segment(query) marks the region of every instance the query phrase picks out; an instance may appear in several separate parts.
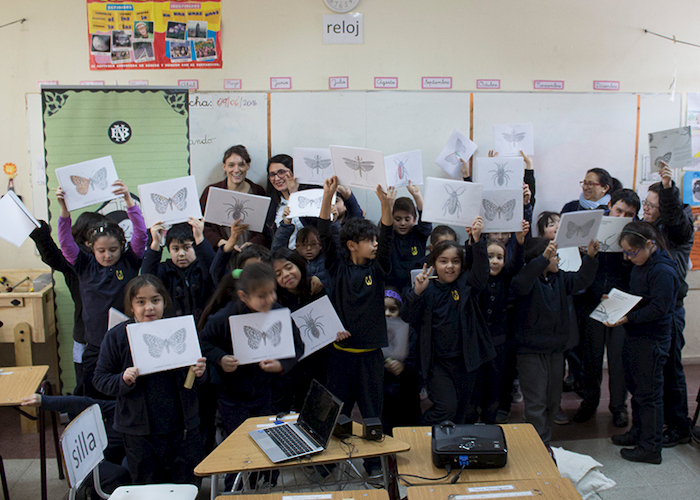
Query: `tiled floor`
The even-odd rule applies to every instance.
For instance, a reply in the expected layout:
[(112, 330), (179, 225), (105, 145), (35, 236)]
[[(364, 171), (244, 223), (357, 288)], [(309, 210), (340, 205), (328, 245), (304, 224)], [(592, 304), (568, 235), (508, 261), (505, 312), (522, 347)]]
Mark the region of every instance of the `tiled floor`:
[[(693, 443), (664, 450), (662, 465), (637, 464), (624, 461), (619, 454), (619, 448), (611, 443), (609, 437), (622, 431), (612, 426), (612, 418), (607, 409), (608, 397), (605, 378), (603, 385), (603, 394), (598, 413), (592, 420), (584, 424), (571, 424), (554, 427), (552, 445), (591, 456), (603, 465), (601, 472), (617, 482), (617, 486), (600, 494), (602, 500), (638, 500), (645, 499), (668, 500), (700, 499), (700, 445)], [(0, 454), (3, 458), (12, 500), (34, 500), (40, 498), (38, 435), (24, 435), (19, 432), (18, 415), (8, 410), (2, 410), (0, 414)], [(66, 482), (58, 479), (56, 459), (48, 461), (49, 499), (67, 499), (68, 488)], [(697, 405), (696, 398), (700, 384), (700, 365), (686, 366), (691, 418)], [(581, 400), (575, 393), (565, 393), (561, 405), (569, 416), (573, 416)], [(513, 406), (511, 422), (522, 421), (522, 404)], [(197, 499), (203, 500), (209, 498), (209, 480), (205, 479)], [(50, 457), (54, 456), (52, 436), (47, 432), (47, 451)]]

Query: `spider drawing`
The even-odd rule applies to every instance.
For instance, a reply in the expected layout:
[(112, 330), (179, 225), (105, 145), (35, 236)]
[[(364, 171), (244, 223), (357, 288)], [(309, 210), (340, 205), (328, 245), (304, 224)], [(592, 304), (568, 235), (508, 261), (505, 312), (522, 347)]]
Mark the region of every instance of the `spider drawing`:
[(241, 221), (245, 221), (245, 218), (249, 215), (250, 207), (246, 207), (245, 205), (248, 201), (237, 200), (233, 200), (233, 203), (225, 203), (224, 205), (228, 207), (226, 210), (226, 215), (233, 220), (241, 219)]
[(616, 315), (620, 310), (620, 308), (608, 311), (605, 306), (604, 302), (601, 302), (595, 311), (596, 313), (596, 319), (602, 322), (607, 322), (611, 316)]
[(495, 163), (497, 168), (496, 170), (490, 170), (489, 173), (493, 173), (492, 180), (495, 186), (497, 182), (499, 186), (503, 186), (504, 184), (508, 185), (510, 178), (508, 174), (514, 172), (510, 170), (506, 170), (507, 163)]
[(611, 247), (612, 249), (615, 244), (615, 241), (610, 242), (609, 240), (616, 237), (618, 235), (612, 234), (607, 237), (604, 241), (598, 241), (598, 242), (600, 246), (600, 252), (607, 252), (611, 251)]
[(324, 316), (321, 315), (315, 318), (312, 316), (313, 310), (312, 310), (306, 315), (302, 315), (303, 326), (299, 329), (303, 331), (310, 340), (312, 335), (314, 338), (318, 339), (321, 334), (326, 334), (319, 320)]
[(459, 188), (456, 190), (445, 184), (445, 189), (449, 196), (443, 206), (443, 215), (447, 215), (448, 213), (452, 215), (458, 215), (461, 211), (461, 205), (459, 197), (466, 189), (466, 187)]

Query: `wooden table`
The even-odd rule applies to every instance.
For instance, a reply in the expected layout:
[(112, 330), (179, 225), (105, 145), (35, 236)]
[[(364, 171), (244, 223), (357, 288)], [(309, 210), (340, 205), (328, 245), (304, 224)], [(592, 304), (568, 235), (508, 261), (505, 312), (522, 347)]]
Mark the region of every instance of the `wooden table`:
[[(544, 478), (549, 479), (562, 477), (534, 428), (531, 424), (521, 423), (515, 424), (501, 425), (505, 435), (508, 453), (506, 467), (493, 469), (466, 469), (461, 473), (458, 483), (464, 483), (494, 481), (507, 481)], [(400, 479), (404, 475), (412, 475), (433, 478), (444, 476), (447, 471), (433, 466), (431, 446), (431, 427), (408, 427), (394, 428), (394, 437), (410, 444), (410, 451), (397, 456), (397, 468)], [(433, 484), (448, 484), (457, 470), (448, 477), (439, 481), (430, 481), (412, 477), (405, 477), (405, 481), (412, 485)]]
[(465, 495), (465, 500), (484, 498), (510, 498), (514, 497), (521, 498), (531, 498), (535, 497), (542, 500), (581, 500), (581, 496), (568, 478), (552, 478), (548, 479), (535, 479), (511, 481), (483, 482), (464, 484), (407, 487), (407, 500), (448, 500), (450, 495)]
[[(407, 451), (410, 446), (401, 440), (387, 436), (381, 441), (368, 441), (358, 437), (362, 433), (360, 424), (353, 423), (353, 437), (343, 440), (354, 445), (351, 457), (348, 454), (348, 447), (342, 444), (338, 438), (332, 437), (328, 447), (325, 451), (311, 456), (274, 464), (255, 443), (248, 433), (272, 422), (273, 417), (254, 417), (248, 419), (232, 433), (193, 470), (196, 476), (213, 476), (224, 474), (286, 468), (291, 467), (317, 465), (342, 461), (351, 458), (381, 457), (385, 486), (390, 491), (391, 480), (387, 456)], [(217, 477), (212, 477), (212, 500), (218, 495)]]
[(363, 490), (328, 491), (321, 493), (305, 493), (297, 495), (287, 493), (265, 494), (258, 494), (254, 495), (248, 494), (224, 495), (216, 497), (216, 500), (389, 500), (387, 491), (382, 489), (367, 489)]

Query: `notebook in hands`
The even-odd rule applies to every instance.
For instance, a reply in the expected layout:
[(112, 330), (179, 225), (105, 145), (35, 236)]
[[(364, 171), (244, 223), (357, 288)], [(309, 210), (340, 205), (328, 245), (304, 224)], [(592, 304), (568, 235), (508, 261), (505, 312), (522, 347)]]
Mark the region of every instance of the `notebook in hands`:
[(344, 404), (316, 380), (313, 380), (298, 418), (297, 422), (289, 422), (267, 428), (250, 431), (249, 434), (270, 460), (274, 463), (321, 452), (327, 447)]

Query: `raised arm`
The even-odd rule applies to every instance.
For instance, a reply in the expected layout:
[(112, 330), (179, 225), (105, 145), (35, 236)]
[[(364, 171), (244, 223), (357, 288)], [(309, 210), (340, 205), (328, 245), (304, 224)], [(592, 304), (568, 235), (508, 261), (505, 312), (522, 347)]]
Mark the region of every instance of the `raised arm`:
[(76, 262), (80, 251), (77, 244), (72, 237), (71, 228), (71, 218), (64, 199), (64, 192), (61, 187), (58, 187), (56, 191), (56, 195), (60, 210), (58, 225), (58, 233), (59, 243), (61, 247), (61, 252), (67, 261), (73, 266)]
[(380, 233), (378, 240), (378, 246), (376, 259), (384, 272), (389, 273), (391, 269), (391, 254), (393, 246), (394, 232), (393, 230), (392, 211), (393, 204), (396, 197), (396, 189), (390, 186), (386, 193), (378, 184), (376, 189), (376, 193), (381, 205), (381, 210)]

